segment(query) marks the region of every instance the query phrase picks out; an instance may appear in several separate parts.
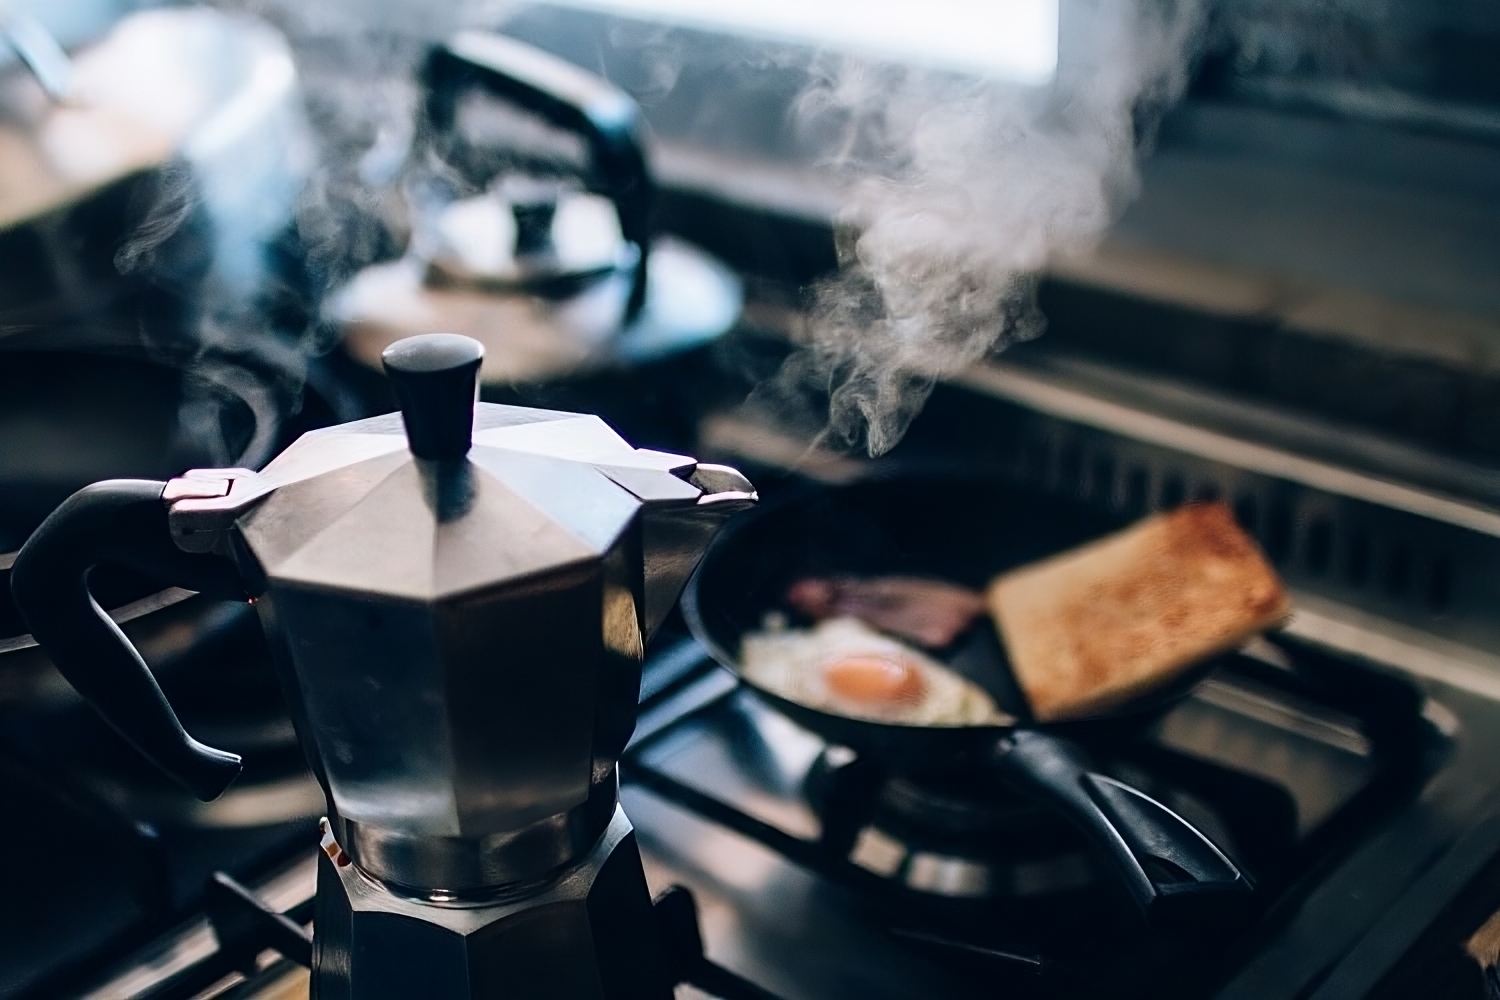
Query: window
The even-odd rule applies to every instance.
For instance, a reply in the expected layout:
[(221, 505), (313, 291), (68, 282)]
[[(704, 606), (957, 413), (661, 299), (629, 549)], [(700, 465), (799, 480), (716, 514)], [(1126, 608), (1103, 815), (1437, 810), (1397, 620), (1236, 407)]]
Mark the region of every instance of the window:
[(1029, 85), (1048, 83), (1056, 70), (1058, 45), (1058, 0), (552, 0), (563, 5), (762, 40), (827, 47), (859, 55), (989, 76)]

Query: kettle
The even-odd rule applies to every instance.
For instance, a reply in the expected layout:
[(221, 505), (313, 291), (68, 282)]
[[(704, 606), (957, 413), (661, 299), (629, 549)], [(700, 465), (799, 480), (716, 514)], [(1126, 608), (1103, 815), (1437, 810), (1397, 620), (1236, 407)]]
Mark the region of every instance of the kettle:
[[(70, 683), (136, 748), (205, 801), (220, 794), (241, 770), (239, 757), (201, 744), (185, 732), (141, 658), (88, 594), (88, 574), (99, 563), (121, 563), (178, 586), (251, 600), (260, 616), (304, 751), (327, 796), (331, 889), (319, 880), (319, 929), (345, 927), (377, 888), (387, 896), (371, 935), (390, 935), (390, 912), (406, 906), (414, 923), (476, 922), (474, 907), (511, 921), (523, 886), (541, 886), (623, 837), (615, 765), (633, 729), (644, 645), (670, 610), (721, 523), (757, 500), (750, 484), (734, 470), (629, 445), (596, 416), (475, 402), (483, 346), (464, 336), (430, 333), (393, 344), (383, 360), (402, 411), (308, 432), (258, 473), (240, 469), (194, 470), (172, 481), (112, 480), (85, 487), (51, 514), (18, 554), (11, 575), (16, 604), (35, 637)], [(405, 948), (400, 937), (381, 946), (344, 940), (342, 957), (321, 962), (342, 985), (321, 995), (390, 996), (390, 984), (350, 992), (348, 975), (385, 982), (349, 956)], [(344, 910), (324, 919), (324, 899), (336, 895)], [(593, 910), (579, 933), (602, 922)]]
[[(472, 336), (487, 346), (481, 381), (498, 387), (539, 382), (610, 366), (640, 364), (701, 345), (726, 332), (740, 318), (744, 291), (734, 271), (699, 248), (653, 230), (656, 184), (649, 165), (641, 109), (621, 88), (544, 51), (496, 33), (471, 30), (456, 34), (430, 51), (421, 74), (426, 96), (415, 162), (442, 165), (442, 177), (488, 188), (460, 198), (436, 184), (412, 211), (410, 248), (402, 259), (367, 266), (331, 297), (328, 313), (341, 325), (343, 349), (359, 362), (374, 368), (387, 344), (418, 330), (447, 329)], [(516, 139), (538, 129), (534, 122), (515, 120), (515, 109), (543, 121), (558, 134), (529, 144), (545, 147), (545, 155), (524, 157), (540, 175), (519, 171)], [(501, 120), (469, 136), (463, 127), (470, 95), (502, 99), (484, 104)], [(503, 152), (509, 168), (496, 175), (496, 160)]]

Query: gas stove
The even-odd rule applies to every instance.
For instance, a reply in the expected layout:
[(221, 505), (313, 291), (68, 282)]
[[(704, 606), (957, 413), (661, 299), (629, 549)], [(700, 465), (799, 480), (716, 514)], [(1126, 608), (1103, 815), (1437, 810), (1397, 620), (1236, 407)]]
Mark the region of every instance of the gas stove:
[(1247, 957), (1259, 952), (1328, 866), (1412, 799), (1446, 754), (1452, 717), (1414, 687), (1281, 637), (1235, 656), (1143, 736), (1092, 748), (1107, 772), (1150, 793), (1206, 832), (1253, 876), (1257, 901), (1217, 925), (1160, 932), (1146, 928), (1094, 869), (1079, 837), (1053, 816), (971, 775), (891, 776), (784, 720), (686, 644), (651, 664), (646, 707), (624, 774), (627, 806), (645, 831), (642, 844), (661, 865), (657, 878), (690, 884), (706, 906), (725, 907), (738, 927), (737, 964), (792, 996), (991, 996), (1002, 984), (1015, 995), (1088, 996), (1107, 988), (1119, 996), (1187, 997), (1212, 995)]
[[(622, 800), (638, 831), (647, 875), (689, 995), (784, 997), (1046, 996), (1267, 997), (1397, 996), (1414, 981), (1478, 990), (1478, 970), (1457, 946), (1500, 902), (1500, 784), (1492, 764), (1500, 752), (1500, 688), (1483, 653), (1328, 598), (1294, 562), (1306, 544), (1294, 538), (1280, 551), (1280, 568), (1297, 589), (1299, 614), (1288, 628), (1242, 649), (1145, 733), (1088, 747), (1106, 772), (1142, 788), (1209, 833), (1256, 881), (1251, 903), (1214, 924), (1166, 931), (1144, 927), (1093, 866), (1074, 833), (1046, 812), (959, 773), (895, 776), (799, 728), (745, 691), (676, 625), (664, 628), (643, 671), (640, 722), (621, 765)], [(304, 989), (316, 835), (282, 827), (281, 841), (249, 861), (222, 854), (229, 872), (206, 878), (200, 914), (73, 987), (89, 997), (298, 996)], [(1066, 448), (1068, 421), (970, 387), (942, 390), (928, 411), (932, 420), (954, 407), (1006, 407), (1035, 433), (1011, 437), (1024, 459), (990, 466), (1033, 489), (1040, 481), (1070, 503), (1161, 506), (1173, 497), (1133, 492), (1128, 464), (1108, 488), (1099, 456), (1075, 464), (1091, 472), (1073, 481), (1034, 443), (1037, 424)], [(704, 430), (771, 486), (808, 475), (839, 479), (869, 471), (848, 460), (813, 461), (789, 474), (775, 433), (719, 413)], [(1178, 450), (1175, 474), (1192, 483), (1192, 455)], [(1043, 385), (1033, 374), (1010, 368), (1006, 385)], [(1309, 502), (1282, 479), (1280, 503)], [(1143, 449), (1149, 443), (1117, 433), (1117, 447)], [(1269, 518), (1255, 525), (1261, 534), (1282, 529)]]
[[(1482, 996), (1478, 970), (1459, 945), (1500, 903), (1500, 666), (1491, 604), (1500, 516), (1413, 478), (1371, 474), (1347, 436), (1323, 435), (1320, 452), (1297, 447), (1220, 402), (1042, 350), (1007, 354), (938, 389), (900, 447), (878, 463), (821, 453), (797, 433), (723, 401), (744, 396), (734, 385), (721, 392), (726, 349), (737, 364), (767, 345), (753, 334), (608, 386), (589, 381), (517, 401), (583, 409), (603, 399), (607, 420), (630, 428), (629, 399), (680, 389), (672, 416), (636, 436), (739, 465), (768, 496), (809, 479), (838, 483), (886, 468), (977, 470), (1075, 506), (1132, 518), (1194, 497), (1225, 496), (1294, 590), (1297, 615), (1285, 629), (1240, 651), (1144, 733), (1088, 746), (1103, 770), (1163, 801), (1220, 844), (1256, 882), (1250, 903), (1213, 925), (1163, 931), (1143, 927), (1093, 865), (1073, 831), (1046, 812), (962, 773), (889, 775), (844, 747), (829, 745), (755, 700), (670, 621), (652, 648), (643, 674), (640, 721), (620, 768), (623, 805), (633, 822), (684, 995), (739, 997), (1093, 996), (1268, 998), (1412, 995), (1413, 984)], [(6, 910), (7, 933), (5, 994), (177, 998), (304, 995), (319, 835), (304, 776), (278, 773), (236, 810), (267, 809), (264, 820), (144, 808), (151, 796), (110, 793), (131, 769), (45, 759), (44, 720), (7, 730), (31, 734), (20, 755), (7, 750), (0, 794), (31, 821), (9, 825), (10, 855), (35, 859), (11, 877), (10, 888), (32, 902)], [(170, 645), (173, 607), (187, 616), (195, 599), (180, 593), (126, 607), (126, 631)], [(747, 325), (773, 325), (776, 308), (755, 302)], [(254, 668), (236, 660), (236, 672), (254, 690)], [(250, 640), (229, 627), (221, 651)]]
[[(641, 722), (622, 766), (623, 802), (637, 826), (653, 891), (686, 888), (659, 898), (659, 913), (687, 904), (707, 946), (710, 994), (729, 997), (942, 996), (1089, 996), (1106, 987), (1119, 996), (1298, 996), (1294, 977), (1320, 963), (1323, 976), (1343, 969), (1382, 920), (1418, 919), (1407, 907), (1441, 908), (1500, 846), (1500, 824), (1483, 822), (1436, 859), (1432, 851), (1458, 831), (1435, 829), (1434, 792), (1451, 783), (1466, 757), (1467, 730), (1500, 722), (1500, 705), (1474, 696), (1437, 699), (1420, 684), (1282, 634), (1239, 653), (1141, 737), (1092, 749), (1108, 772), (1150, 792), (1210, 834), (1256, 879), (1255, 902), (1216, 925), (1161, 932), (1144, 927), (1096, 872), (1077, 838), (1043, 811), (953, 773), (920, 778), (886, 776), (845, 748), (829, 745), (758, 702), (685, 635), (661, 643), (644, 672)], [(307, 953), (293, 954), (311, 916), (314, 858), (306, 837), (287, 845), (287, 862), (250, 892), (222, 873), (209, 885), (205, 915), (150, 945), (85, 996), (94, 997), (294, 996), (305, 990)], [(1295, 942), (1308, 919), (1325, 933)]]
[[(743, 468), (764, 495), (886, 471), (986, 476), (1068, 511), (1121, 523), (1192, 500), (1225, 499), (1294, 593), (1295, 619), (1221, 660), (1189, 693), (1140, 725), (1089, 735), (1083, 748), (1099, 771), (1165, 803), (1227, 852), (1255, 889), (1195, 925), (1147, 926), (1064, 819), (973, 769), (894, 771), (800, 727), (738, 683), (672, 618), (647, 650), (634, 735), (622, 724), (588, 772), (587, 838), (592, 876), (630, 835), (629, 907), (601, 902), (532, 993), (564, 992), (555, 980), (612, 966), (611, 984), (671, 975), (680, 998), (1132, 997), (1313, 1000), (1484, 995), (1486, 978), (1462, 945), (1500, 909), (1500, 481), (1497, 474), (1494, 255), (1495, 121), (1482, 121), (1485, 95), (1407, 91), (1411, 55), (1393, 42), (1388, 65), (1349, 92), (1337, 74), (1287, 81), (1238, 57), (1266, 49), (1264, 25), (1226, 23), (1236, 41), (1206, 58), (1185, 106), (1166, 120), (1140, 173), (1144, 191), (1092, 256), (1053, 261), (1036, 286), (1049, 333), (946, 379), (893, 453), (869, 461), (817, 447), (829, 400), (812, 385), (768, 387), (808, 328), (809, 293), (848, 262), (853, 233), (838, 224), (847, 194), (781, 146), (786, 79), (746, 88), (721, 57), (684, 65), (651, 104), (653, 178), (629, 135), (614, 198), (621, 236), (597, 262), (614, 298), (589, 329), (651, 328), (657, 298), (715, 304), (669, 337), (619, 340), (621, 371), (580, 364), (578, 352), (485, 377), (485, 401), (597, 413), (637, 444)], [(251, 607), (110, 574), (105, 566), (88, 584), (142, 652), (193, 735), (247, 758), (230, 792), (206, 805), (189, 799), (83, 705), (0, 599), (0, 857), (0, 999), (307, 997), (316, 928), (325, 997), (356, 963), (396, 996), (438, 993), (417, 962), (417, 938), (353, 963), (353, 920), (425, 908), (423, 927), (525, 897), (540, 911), (561, 899), (561, 861), (460, 882), (396, 878), (402, 858), (323, 809)], [(341, 419), (390, 411), (395, 398), (375, 371), (394, 313), (342, 307), (340, 347), (311, 366), (308, 382)], [(486, 116), (449, 131), (456, 91), (507, 62), (507, 43), (460, 38), (426, 60), (423, 135), (471, 181), (489, 166), (449, 144)], [(505, 29), (655, 87), (676, 43), (652, 26), (643, 76), (616, 42), (632, 32), (553, 25), (531, 4)], [(577, 683), (520, 709), (482, 684), (454, 703), (472, 734), (527, 734), (493, 756), (501, 770), (563, 729), (547, 720)], [(453, 207), (497, 209), (541, 247), (567, 186), (542, 196), (523, 183)], [(535, 678), (572, 664), (568, 622), (526, 613), (494, 645), (534, 627)], [(463, 255), (444, 255), (436, 285), (406, 267), (370, 266), (430, 305), (467, 296)], [(384, 529), (372, 521), (346, 549), (357, 590), (375, 573), (409, 584), (367, 543)], [(362, 682), (380, 657), (409, 674), (392, 641), (328, 642)], [(1272, 55), (1328, 49), (1334, 22), (1284, 36)], [(746, 113), (706, 115), (703, 91), (728, 80)], [(527, 361), (508, 319), (473, 331), (503, 334), (490, 361)], [(527, 948), (478, 950), (513, 988)], [(554, 65), (564, 96), (517, 102), (541, 111), (595, 86)], [(1060, 20), (1059, 66), (1072, 73), (1082, 35)], [(659, 296), (646, 287), (691, 272), (714, 280)], [(468, 506), (467, 478), (434, 477), (455, 508)], [(542, 361), (563, 344), (553, 323), (532, 331)], [(699, 145), (707, 119), (731, 125), (731, 143)], [(278, 321), (302, 324), (301, 304), (276, 294)], [(1402, 101), (1364, 92), (1390, 70)], [(228, 480), (184, 494), (213, 504)], [(306, 38), (294, 48), (307, 69), (321, 44)], [(378, 881), (359, 882), (365, 867), (394, 860)], [(0, 598), (9, 593), (10, 557), (0, 553)], [(628, 721), (630, 684), (609, 693)], [(327, 423), (317, 406), (297, 417), (297, 427)], [(364, 800), (377, 811), (397, 804), (388, 790)], [(450, 997), (484, 979), (451, 975)], [(368, 748), (398, 743), (380, 723)], [(684, 255), (670, 233), (714, 256)], [(390, 906), (356, 907), (369, 888)], [(538, 55), (521, 53), (522, 90)]]

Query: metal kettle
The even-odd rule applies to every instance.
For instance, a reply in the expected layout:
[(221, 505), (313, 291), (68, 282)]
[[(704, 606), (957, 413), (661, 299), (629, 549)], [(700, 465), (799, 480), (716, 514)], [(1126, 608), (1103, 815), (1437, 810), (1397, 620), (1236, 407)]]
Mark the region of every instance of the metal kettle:
[[(655, 231), (656, 185), (650, 166), (643, 114), (634, 100), (617, 86), (542, 50), (492, 32), (463, 31), (430, 50), (421, 74), (426, 96), (410, 161), (425, 172), (442, 165), (409, 207), (410, 246), (402, 259), (367, 266), (330, 298), (329, 313), (342, 327), (343, 349), (359, 362), (374, 367), (386, 345), (413, 332), (442, 328), (472, 336), (489, 347), (480, 378), (491, 387), (537, 383), (612, 366), (632, 366), (699, 346), (725, 333), (740, 317), (744, 292), (734, 271), (701, 249)], [(531, 131), (542, 131), (548, 138), (524, 143)]]
[(87, 575), (98, 562), (123, 563), (180, 586), (250, 599), (260, 615), (307, 756), (328, 797), (332, 833), (358, 870), (403, 893), (471, 898), (556, 873), (597, 844), (616, 813), (615, 763), (633, 728), (643, 646), (671, 608), (718, 526), (757, 497), (736, 471), (629, 445), (595, 416), (474, 402), (483, 347), (464, 336), (433, 334), (397, 342), (384, 356), (402, 411), (307, 433), (260, 472), (197, 469), (167, 483), (120, 479), (88, 486), (63, 503), (32, 536), (15, 561), (11, 582), (20, 613), (66, 677), (133, 746), (205, 800), (222, 793), (240, 770), (240, 758), (199, 743), (184, 731), (138, 654), (87, 593)]

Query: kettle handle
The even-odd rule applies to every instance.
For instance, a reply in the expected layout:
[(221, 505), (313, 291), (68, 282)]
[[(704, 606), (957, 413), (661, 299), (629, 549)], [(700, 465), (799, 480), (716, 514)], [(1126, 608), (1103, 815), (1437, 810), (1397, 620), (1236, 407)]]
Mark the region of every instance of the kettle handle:
[(454, 126), (458, 96), (465, 87), (478, 86), (581, 136), (587, 144), (595, 174), (594, 187), (613, 201), (624, 239), (636, 245), (639, 255), (626, 312), (627, 321), (635, 317), (644, 303), (655, 189), (642, 142), (642, 116), (637, 102), (617, 86), (543, 50), (492, 32), (469, 30), (458, 33), (430, 52), (424, 69), (428, 119), (436, 130), (447, 132)]
[(88, 592), (88, 576), (95, 564), (110, 563), (130, 567), (162, 582), (227, 598), (247, 599), (235, 567), (222, 557), (181, 552), (170, 535), (164, 482), (121, 479), (96, 483), (73, 494), (36, 529), (17, 555), (11, 571), (11, 586), (16, 606), (35, 639), (69, 683), (136, 749), (205, 802), (219, 796), (241, 771), (241, 757), (197, 742), (186, 732), (138, 651)]

